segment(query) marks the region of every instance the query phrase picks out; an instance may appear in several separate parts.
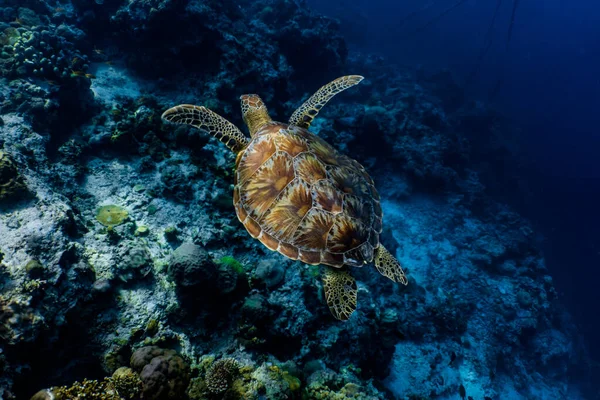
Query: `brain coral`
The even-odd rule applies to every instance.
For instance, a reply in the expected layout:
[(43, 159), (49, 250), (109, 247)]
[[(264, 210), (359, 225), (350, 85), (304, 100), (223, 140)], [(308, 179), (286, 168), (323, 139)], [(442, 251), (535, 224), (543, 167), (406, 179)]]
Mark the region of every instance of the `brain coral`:
[(185, 394), (190, 380), (190, 371), (189, 366), (185, 361), (176, 351), (169, 349), (163, 349), (156, 346), (147, 346), (139, 349), (134, 352), (131, 358), (131, 366), (133, 370), (139, 372), (143, 387), (142, 391), (144, 399), (159, 400), (172, 400), (185, 398)]

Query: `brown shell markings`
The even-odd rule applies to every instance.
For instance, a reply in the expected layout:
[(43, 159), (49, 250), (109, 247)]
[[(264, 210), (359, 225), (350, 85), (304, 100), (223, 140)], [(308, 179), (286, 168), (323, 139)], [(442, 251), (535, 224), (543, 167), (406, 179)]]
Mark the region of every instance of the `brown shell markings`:
[(258, 221), (269, 208), (280, 194), (294, 178), (293, 162), (291, 158), (287, 153), (281, 152), (276, 152), (260, 166), (250, 178), (245, 180), (240, 186), (241, 199), (244, 203), (245, 208), (254, 219)]
[(293, 238), (296, 231), (301, 222), (312, 206), (312, 200), (310, 191), (307, 184), (296, 178), (281, 194), (278, 200), (260, 220), (266, 232), (278, 237), (285, 242), (290, 242)]
[(262, 127), (237, 160), (237, 172), (235, 176), (234, 201), (237, 216), (252, 236), (258, 239), (269, 249), (278, 251), (289, 258), (297, 259), (309, 264), (322, 264), (338, 267), (345, 265), (360, 266), (372, 261), (374, 250), (379, 244), (382, 213), (378, 194), (369, 175), (359, 163), (339, 153), (323, 140), (302, 128), (276, 123)]

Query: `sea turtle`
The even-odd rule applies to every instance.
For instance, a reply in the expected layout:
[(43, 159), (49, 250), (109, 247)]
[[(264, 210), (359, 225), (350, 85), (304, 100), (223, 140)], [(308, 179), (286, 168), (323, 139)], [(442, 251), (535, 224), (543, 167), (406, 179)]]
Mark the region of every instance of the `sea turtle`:
[(382, 211), (379, 195), (370, 176), (358, 162), (340, 153), (322, 139), (307, 130), (320, 110), (332, 97), (362, 81), (363, 76), (352, 75), (339, 78), (322, 87), (293, 113), (288, 123), (273, 122), (261, 98), (255, 94), (245, 94), (240, 97), (243, 118), (249, 129), (251, 138), (247, 138), (235, 125), (205, 107), (185, 104), (173, 107), (163, 113), (162, 118), (171, 122), (190, 125), (210, 133), (237, 154), (233, 202), (237, 216), (252, 237), (258, 239), (270, 250), (275, 250), (289, 258), (313, 265), (323, 265), (323, 284), (326, 301), (333, 315), (339, 320), (347, 320), (356, 308), (357, 288), (355, 280), (349, 272), (349, 267), (360, 267), (373, 261), (377, 270), (383, 275), (396, 282), (407, 284), (407, 279), (399, 263), (380, 242), (379, 236), (382, 230)]

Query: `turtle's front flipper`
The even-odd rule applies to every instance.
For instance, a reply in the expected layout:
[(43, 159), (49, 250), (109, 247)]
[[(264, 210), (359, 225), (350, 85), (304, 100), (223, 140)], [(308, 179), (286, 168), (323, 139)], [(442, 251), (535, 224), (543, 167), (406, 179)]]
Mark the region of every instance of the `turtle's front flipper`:
[(357, 302), (357, 286), (354, 277), (346, 270), (328, 267), (325, 267), (322, 278), (325, 296), (326, 301), (334, 317), (340, 320), (348, 320), (356, 308)]
[(404, 272), (399, 263), (396, 259), (381, 243), (375, 252), (375, 265), (378, 271), (384, 276), (396, 282), (400, 282), (406, 286), (408, 282)]
[(171, 122), (190, 125), (207, 132), (225, 144), (228, 148), (237, 153), (248, 145), (249, 141), (237, 127), (219, 115), (202, 106), (183, 104), (169, 109), (162, 114), (162, 118)]
[(358, 75), (351, 75), (341, 77), (329, 83), (322, 87), (315, 93), (294, 112), (290, 118), (289, 123), (302, 128), (308, 129), (313, 120), (324, 105), (333, 97), (337, 94), (361, 82), (364, 78)]

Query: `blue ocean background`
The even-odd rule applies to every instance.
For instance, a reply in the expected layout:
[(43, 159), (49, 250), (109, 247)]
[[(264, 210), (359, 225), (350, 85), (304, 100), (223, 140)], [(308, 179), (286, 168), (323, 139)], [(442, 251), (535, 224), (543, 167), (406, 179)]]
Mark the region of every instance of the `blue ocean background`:
[[(521, 129), (519, 133), (520, 155), (519, 164), (495, 171), (497, 175), (511, 174), (508, 178), (519, 182), (519, 190), (496, 191), (495, 196), (508, 202), (533, 222), (537, 229), (547, 262), (561, 295), (584, 332), (595, 360), (600, 359), (600, 321), (592, 316), (600, 302), (600, 292), (595, 281), (600, 265), (600, 74), (600, 5), (594, 1), (422, 1), (386, 1), (382, 0), (325, 2), (313, 0), (308, 3), (325, 14), (339, 19), (349, 44), (359, 51), (377, 53), (400, 65), (417, 65), (430, 72), (448, 69), (469, 98), (492, 105), (513, 120)], [(508, 38), (515, 3), (516, 9), (510, 42)]]
[[(0, 400), (94, 399), (99, 400), (514, 400), (600, 400), (600, 209), (600, 2), (585, 0), (0, 0)], [(178, 103), (205, 106), (235, 125), (249, 141), (253, 140), (240, 112), (240, 94), (260, 94), (273, 120), (284, 121), (323, 84), (352, 73), (363, 75), (365, 80), (335, 96), (317, 116), (308, 130), (362, 164), (378, 189), (384, 216), (380, 241), (402, 264), (409, 282), (405, 287), (377, 273), (372, 264), (350, 269), (358, 284), (358, 305), (347, 322), (334, 319), (327, 304), (322, 266), (304, 264), (270, 250), (250, 236), (236, 216), (236, 154), (206, 132), (160, 116)]]

